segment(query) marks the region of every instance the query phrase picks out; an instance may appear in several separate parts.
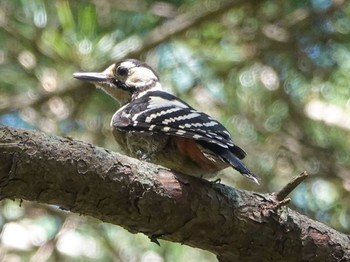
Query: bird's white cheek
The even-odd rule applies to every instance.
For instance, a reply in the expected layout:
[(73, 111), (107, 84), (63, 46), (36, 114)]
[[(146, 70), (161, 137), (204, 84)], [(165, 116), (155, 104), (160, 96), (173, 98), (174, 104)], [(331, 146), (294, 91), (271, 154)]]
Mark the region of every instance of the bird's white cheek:
[(150, 84), (154, 81), (157, 81), (157, 78), (151, 70), (147, 68), (137, 67), (137, 68), (131, 71), (127, 80), (126, 83), (135, 86), (144, 86)]

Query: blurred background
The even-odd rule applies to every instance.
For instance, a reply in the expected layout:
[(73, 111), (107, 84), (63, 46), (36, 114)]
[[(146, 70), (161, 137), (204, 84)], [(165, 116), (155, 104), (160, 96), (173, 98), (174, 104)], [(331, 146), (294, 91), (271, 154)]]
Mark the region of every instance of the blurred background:
[[(109, 122), (118, 105), (116, 101), (91, 85), (72, 79), (72, 73), (79, 71), (101, 71), (109, 65), (123, 58), (135, 58), (145, 61), (157, 71), (165, 88), (197, 108), (208, 113), (224, 124), (231, 133), (235, 142), (247, 151), (246, 163), (262, 180), (262, 185), (258, 188), (230, 168), (221, 175), (223, 183), (239, 188), (263, 192), (276, 192), (294, 176), (306, 169), (311, 176), (293, 192), (291, 207), (346, 234), (350, 232), (350, 2), (344, 0), (246, 1), (174, 0), (170, 1), (112, 0), (91, 0), (79, 1), (57, 0), (1, 0), (0, 6), (0, 124), (43, 131), (49, 134), (67, 136), (113, 150), (118, 150), (110, 131)], [(5, 200), (0, 203), (0, 261), (217, 261), (210, 253), (162, 240), (160, 248), (142, 234), (132, 235), (120, 227), (100, 222), (92, 218), (61, 211), (56, 207), (27, 202)]]

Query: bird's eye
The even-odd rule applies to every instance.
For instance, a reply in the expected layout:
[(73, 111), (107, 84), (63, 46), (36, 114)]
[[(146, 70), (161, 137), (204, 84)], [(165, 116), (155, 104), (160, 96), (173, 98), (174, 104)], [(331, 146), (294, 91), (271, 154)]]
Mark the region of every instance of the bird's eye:
[(127, 76), (128, 74), (128, 69), (125, 67), (119, 66), (121, 67), (116, 68), (118, 69), (116, 70), (118, 75), (123, 76)]

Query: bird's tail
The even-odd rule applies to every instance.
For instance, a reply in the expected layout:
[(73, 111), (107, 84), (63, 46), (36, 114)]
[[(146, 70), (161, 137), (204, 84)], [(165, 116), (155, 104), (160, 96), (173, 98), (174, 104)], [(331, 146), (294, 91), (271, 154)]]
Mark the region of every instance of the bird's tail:
[(224, 159), (235, 169), (241, 173), (241, 174), (255, 183), (259, 185), (259, 182), (260, 178), (259, 178), (251, 172), (245, 164), (237, 157), (233, 154), (228, 151), (224, 156), (223, 154)]

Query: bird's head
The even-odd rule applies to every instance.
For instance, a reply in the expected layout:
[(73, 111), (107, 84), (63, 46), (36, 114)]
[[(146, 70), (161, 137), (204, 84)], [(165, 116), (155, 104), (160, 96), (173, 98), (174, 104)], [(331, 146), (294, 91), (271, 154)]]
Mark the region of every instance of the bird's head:
[(93, 72), (77, 72), (72, 75), (77, 79), (90, 82), (96, 85), (96, 87), (100, 88), (117, 100), (123, 105), (129, 102), (134, 98), (142, 95), (142, 93), (151, 89), (160, 90), (161, 86), (159, 82), (159, 78), (152, 68), (140, 61), (133, 59), (127, 59), (111, 65), (101, 73)]

